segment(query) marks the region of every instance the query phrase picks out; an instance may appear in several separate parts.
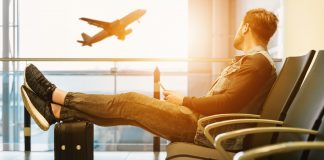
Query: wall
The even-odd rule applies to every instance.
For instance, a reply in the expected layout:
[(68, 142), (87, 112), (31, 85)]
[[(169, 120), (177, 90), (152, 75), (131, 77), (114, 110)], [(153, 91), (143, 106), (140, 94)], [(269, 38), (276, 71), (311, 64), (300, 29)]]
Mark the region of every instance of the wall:
[[(233, 1), (221, 0), (213, 0), (212, 3), (212, 53), (211, 57), (216, 58), (226, 58), (231, 57), (231, 55), (233, 47), (232, 43), (233, 39), (234, 36), (230, 34), (232, 28), (231, 26), (233, 17), (232, 16), (232, 11), (231, 2)], [(212, 66), (212, 78), (214, 81), (221, 71), (229, 64), (225, 63), (213, 63)]]
[[(212, 47), (212, 0), (188, 0), (188, 20), (189, 24), (188, 33), (188, 49), (189, 57), (211, 57)], [(189, 63), (188, 68), (189, 73), (188, 80), (188, 96), (202, 96), (206, 94), (210, 86), (211, 82), (211, 64), (206, 62), (200, 63), (194, 62), (196, 63)]]
[[(233, 46), (232, 43), (233, 35), (228, 34), (231, 30), (232, 22), (233, 18), (232, 13), (231, 0), (188, 0), (189, 14), (188, 18), (189, 23), (188, 34), (189, 41), (188, 50), (190, 58), (191, 57), (225, 58), (230, 57)], [(208, 63), (206, 62), (200, 63), (194, 62), (196, 63), (189, 63), (188, 90), (188, 95), (193, 96), (204, 96), (221, 70), (228, 64), (224, 63)]]
[(295, 56), (302, 55), (306, 53), (311, 49), (320, 50), (324, 50), (324, 0), (284, 0), (284, 50), (285, 56)]

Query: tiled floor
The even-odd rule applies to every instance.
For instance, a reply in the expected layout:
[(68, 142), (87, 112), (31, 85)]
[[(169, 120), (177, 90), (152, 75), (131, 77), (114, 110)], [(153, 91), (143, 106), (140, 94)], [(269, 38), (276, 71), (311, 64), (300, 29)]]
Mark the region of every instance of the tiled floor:
[[(149, 152), (95, 152), (94, 155), (94, 160), (164, 160), (166, 156), (166, 152), (155, 152), (157, 153)], [(54, 153), (52, 152), (14, 152), (0, 151), (0, 160), (54, 160)]]

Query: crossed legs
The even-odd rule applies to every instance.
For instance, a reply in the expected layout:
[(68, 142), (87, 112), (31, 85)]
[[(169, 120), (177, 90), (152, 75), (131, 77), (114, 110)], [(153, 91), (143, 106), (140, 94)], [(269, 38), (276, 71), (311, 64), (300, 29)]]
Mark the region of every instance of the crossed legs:
[(58, 88), (56, 88), (53, 93), (52, 98), (53, 102), (56, 102), (56, 104), (54, 103), (51, 104), (51, 108), (53, 113), (55, 117), (55, 118), (60, 119), (60, 116), (61, 106), (64, 105), (64, 100), (67, 94), (68, 93)]
[[(32, 116), (36, 120), (40, 117), (44, 117), (50, 124), (56, 123), (49, 120), (54, 118), (47, 118), (49, 112), (56, 120), (66, 121), (71, 120), (86, 120), (102, 126), (125, 125), (132, 125), (140, 127), (152, 133), (172, 141), (178, 141), (193, 142), (197, 125), (198, 114), (194, 113), (185, 113), (180, 110), (185, 106), (180, 106), (170, 103), (152, 98), (138, 93), (131, 92), (113, 95), (76, 93), (63, 91), (48, 81), (36, 67), (32, 65), (27, 67), (25, 71), (25, 85), (29, 87), (22, 89), (30, 94), (22, 94), (27, 109)], [(40, 104), (50, 104), (48, 105), (37, 105), (39, 101), (43, 101), (48, 102)], [(32, 111), (35, 110), (39, 112), (41, 116), (40, 116)], [(30, 90), (36, 94), (32, 95), (28, 90)]]

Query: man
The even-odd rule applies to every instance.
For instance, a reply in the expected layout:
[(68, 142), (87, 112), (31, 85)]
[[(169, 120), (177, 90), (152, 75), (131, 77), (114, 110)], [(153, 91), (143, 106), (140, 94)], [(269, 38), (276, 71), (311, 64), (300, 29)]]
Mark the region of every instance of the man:
[(58, 121), (86, 120), (102, 126), (125, 125), (132, 125), (140, 127), (148, 131), (171, 141), (193, 142), (208, 146), (209, 144), (205, 142), (198, 137), (195, 138), (197, 125), (197, 121), (200, 116), (206, 116), (216, 114), (237, 112), (246, 113), (258, 113), (263, 102), (276, 77), (274, 65), (272, 60), (268, 54), (267, 47), (269, 40), (276, 30), (278, 20), (276, 16), (272, 13), (263, 9), (254, 9), (247, 12), (234, 40), (234, 47), (239, 50), (242, 50), (245, 54), (241, 56), (237, 56), (233, 59), (233, 63), (225, 69), (215, 81), (208, 93), (203, 97), (185, 97), (172, 91), (167, 91), (163, 92), (166, 101), (162, 101), (134, 92), (112, 95), (87, 94), (63, 91), (47, 80), (39, 70), (32, 64), (27, 66), (25, 70), (25, 82), (21, 89), (22, 97), (26, 108), (39, 127), (44, 130), (48, 130), (49, 126)]

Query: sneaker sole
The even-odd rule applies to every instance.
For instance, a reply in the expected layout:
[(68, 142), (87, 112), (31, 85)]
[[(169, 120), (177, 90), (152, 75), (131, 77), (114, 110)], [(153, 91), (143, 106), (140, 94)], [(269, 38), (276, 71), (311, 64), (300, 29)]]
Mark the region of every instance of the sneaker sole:
[(26, 80), (26, 68), (30, 66), (32, 64), (28, 64), (25, 68), (24, 73), (24, 84), (27, 88), (35, 93), (29, 86)]
[(36, 108), (31, 102), (29, 98), (27, 93), (26, 92), (22, 86), (21, 89), (21, 93), (22, 97), (25, 107), (31, 116), (34, 120), (37, 125), (43, 130), (46, 131), (49, 129), (49, 124), (45, 118), (40, 114)]

